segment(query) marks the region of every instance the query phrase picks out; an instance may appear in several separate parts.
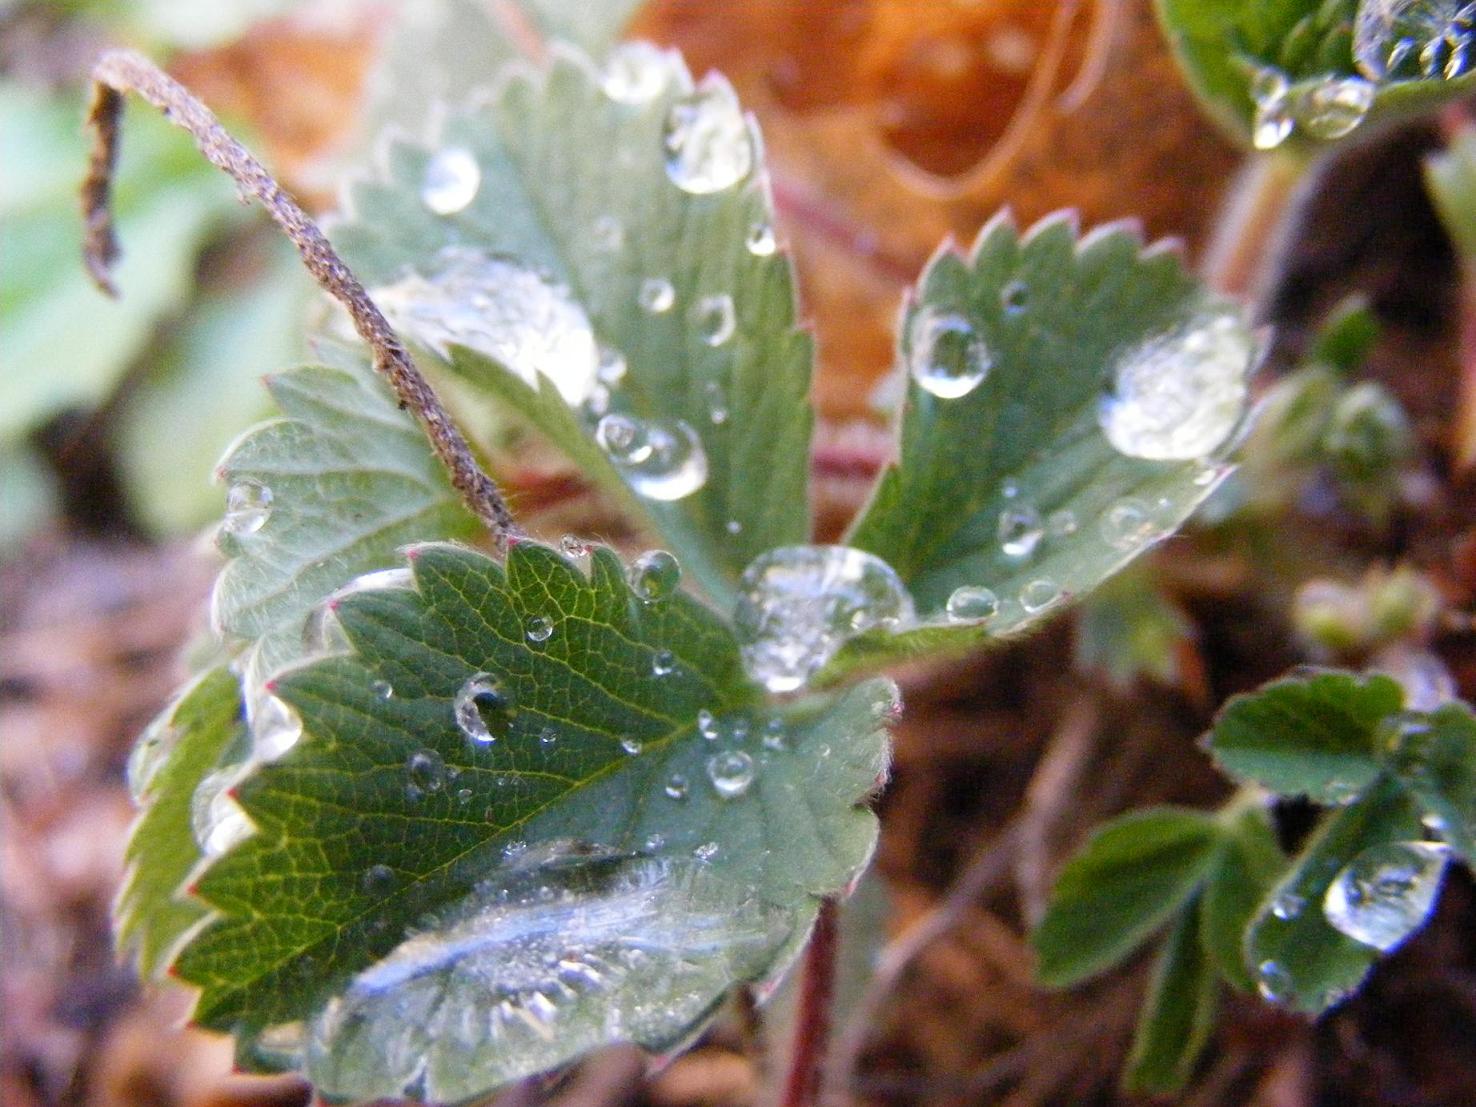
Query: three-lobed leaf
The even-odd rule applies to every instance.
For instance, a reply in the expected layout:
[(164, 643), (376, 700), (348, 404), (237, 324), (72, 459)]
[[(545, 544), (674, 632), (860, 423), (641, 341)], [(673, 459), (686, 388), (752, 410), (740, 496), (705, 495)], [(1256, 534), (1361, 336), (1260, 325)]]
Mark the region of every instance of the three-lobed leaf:
[[(564, 1062), (603, 1042), (625, 1039), (664, 1049), (692, 1031), (731, 984), (776, 973), (804, 935), (821, 896), (843, 889), (869, 858), (876, 820), (859, 805), (886, 771), (884, 723), (896, 706), (889, 683), (864, 684), (833, 701), (802, 701), (779, 712), (761, 709), (758, 690), (744, 678), (732, 633), (702, 605), (680, 593), (649, 605), (635, 598), (613, 553), (596, 550), (588, 572), (535, 543), (512, 548), (505, 568), (476, 552), (438, 544), (413, 550), (413, 586), (365, 590), (337, 601), (334, 616), (352, 650), (282, 674), (271, 688), (302, 717), (302, 741), (246, 779), (234, 793), (256, 832), (204, 872), (196, 891), (219, 915), (181, 952), (175, 971), (202, 989), (195, 1018), (257, 1039), (248, 1053), (261, 1065), (302, 1067), (331, 1095), (358, 1098), (407, 1094), (454, 1101)], [(456, 722), (469, 688), (481, 691), (474, 709), (493, 740), (479, 741)], [(619, 921), (626, 914), (652, 937), (632, 954)]]

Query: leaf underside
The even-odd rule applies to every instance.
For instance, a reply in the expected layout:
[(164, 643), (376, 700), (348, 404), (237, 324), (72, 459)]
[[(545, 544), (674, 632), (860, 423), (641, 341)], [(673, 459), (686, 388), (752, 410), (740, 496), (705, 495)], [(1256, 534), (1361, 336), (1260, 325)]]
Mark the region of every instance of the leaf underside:
[[(281, 674), (271, 689), (301, 715), (305, 737), (281, 759), (261, 766), (235, 792), (256, 832), (204, 871), (197, 892), (219, 915), (183, 949), (174, 970), (201, 989), (195, 1019), (249, 1040), (245, 1054), (261, 1067), (301, 1067), (333, 1098), (410, 1095), (459, 1101), (618, 1039), (667, 1048), (693, 1030), (732, 983), (772, 976), (799, 947), (821, 896), (842, 890), (869, 859), (877, 824), (861, 804), (886, 772), (885, 720), (895, 705), (890, 683), (873, 681), (834, 699), (765, 710), (742, 672), (732, 634), (700, 604), (682, 594), (649, 605), (636, 600), (613, 553), (595, 550), (588, 572), (546, 548), (524, 542), (509, 552), (506, 569), (477, 552), (440, 544), (412, 550), (414, 587), (367, 590), (338, 601), (335, 616), (353, 650)], [(455, 696), (477, 674), (490, 674), (505, 701), (481, 711), (499, 736), (474, 742), (454, 722)], [(618, 919), (649, 919), (651, 938), (632, 953)], [(753, 781), (726, 799), (713, 781), (732, 782), (733, 757)], [(718, 739), (699, 734), (700, 711), (715, 715)], [(529, 638), (530, 621), (547, 619), (551, 634)]]

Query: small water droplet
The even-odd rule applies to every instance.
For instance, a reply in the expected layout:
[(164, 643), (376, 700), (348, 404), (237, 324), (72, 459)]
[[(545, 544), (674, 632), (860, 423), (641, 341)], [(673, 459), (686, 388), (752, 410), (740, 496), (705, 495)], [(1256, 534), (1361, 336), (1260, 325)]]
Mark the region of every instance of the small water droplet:
[(797, 690), (828, 661), (848, 638), (874, 628), (892, 629), (914, 621), (913, 601), (894, 570), (884, 561), (864, 551), (842, 546), (798, 546), (776, 548), (757, 557), (743, 573), (734, 619), (742, 645), (743, 658), (750, 674), (773, 693)]
[(1033, 505), (1021, 503), (1008, 507), (999, 514), (997, 534), (1001, 549), (1006, 556), (1017, 559), (1024, 559), (1034, 553), (1044, 536), (1044, 529), (1040, 515)]
[(736, 315), (734, 302), (730, 295), (725, 293), (702, 298), (697, 305), (698, 324), (705, 344), (712, 347), (718, 347), (728, 342), (733, 336), (736, 330)]
[(788, 736), (786, 727), (782, 719), (776, 717), (768, 720), (765, 725), (762, 741), (763, 748), (774, 751), (785, 751), (788, 747)]
[(715, 842), (706, 842), (693, 849), (693, 856), (700, 861), (705, 862), (709, 862), (715, 858), (720, 851), (719, 845)]
[(544, 616), (534, 615), (528, 617), (525, 622), (525, 634), (528, 641), (535, 644), (540, 644), (549, 640), (554, 632), (554, 624), (552, 620)]
[(232, 767), (211, 772), (198, 785), (191, 799), (191, 827), (197, 845), (207, 857), (218, 857), (251, 834), (252, 826), (244, 811), (230, 793), (240, 783), (245, 771), (240, 767)]
[(626, 377), (628, 370), (627, 361), (620, 351), (612, 347), (605, 347), (601, 352), (597, 370), (597, 376), (602, 383), (611, 386), (617, 385)]
[(1269, 150), (1280, 146), (1290, 135), (1294, 127), (1290, 101), (1290, 85), (1285, 75), (1273, 68), (1263, 68), (1255, 75), (1251, 84), (1251, 97), (1255, 108), (1252, 126), (1252, 143), (1258, 150)]
[(715, 791), (722, 799), (734, 799), (746, 794), (753, 782), (756, 770), (752, 757), (743, 751), (729, 750), (712, 755), (707, 762), (707, 773)]
[(377, 699), (386, 700), (391, 699), (394, 695), (394, 690), (393, 686), (388, 680), (378, 679), (372, 682), (371, 689)]
[(484, 672), (473, 675), (458, 690), (453, 701), (453, 714), (458, 727), (466, 737), (480, 743), (488, 743), (507, 736), (511, 724), (512, 702), (510, 697), (490, 674)]
[(1103, 515), (1101, 522), (1101, 534), (1108, 544), (1119, 550), (1131, 550), (1140, 548), (1161, 535), (1148, 506), (1139, 500), (1127, 497), (1114, 502)]
[(1075, 533), (1078, 528), (1078, 521), (1074, 512), (1068, 509), (1061, 509), (1051, 513), (1046, 522), (1046, 527), (1049, 534), (1055, 538), (1067, 537)]
[(602, 214), (595, 219), (591, 226), (591, 236), (598, 249), (610, 253), (620, 250), (624, 242), (624, 226), (618, 218), (609, 214)]
[(736, 536), (742, 532), (743, 528), (742, 523), (736, 519), (729, 519), (725, 525), (725, 529), (728, 534)]
[(445, 216), (463, 211), (473, 202), (479, 190), (482, 176), (476, 157), (469, 149), (459, 146), (451, 146), (437, 151), (426, 164), (422, 180), (420, 195), (422, 203), (434, 214)]
[(370, 895), (378, 897), (388, 892), (393, 886), (395, 882), (395, 872), (388, 865), (380, 864), (374, 864), (366, 869), (361, 879), (361, 886), (364, 892)]
[(280, 697), (268, 695), (261, 703), (251, 721), (252, 748), (256, 757), (263, 761), (271, 761), (282, 757), (300, 741), (303, 731), (301, 719)]
[(639, 739), (629, 736), (622, 739), (620, 743), (622, 749), (627, 755), (636, 756), (642, 752), (643, 748), (643, 744)]
[(720, 736), (720, 730), (713, 712), (705, 708), (698, 711), (696, 719), (698, 730), (703, 738), (710, 741), (715, 740)]
[(1271, 906), (1271, 912), (1274, 917), (1280, 920), (1287, 921), (1297, 918), (1306, 906), (1305, 898), (1288, 892), (1277, 895), (1273, 900)]
[(1022, 589), (1020, 595), (1020, 603), (1027, 613), (1035, 614), (1054, 604), (1061, 597), (1060, 586), (1054, 581), (1044, 577), (1028, 582)]
[(264, 526), (271, 514), (273, 495), (269, 487), (254, 480), (239, 480), (230, 485), (227, 494), (223, 530), (232, 535), (239, 536), (253, 534)]
[(992, 355), (967, 318), (955, 312), (941, 312), (925, 306), (914, 315), (909, 327), (908, 365), (914, 381), (927, 392), (942, 399), (954, 399), (969, 394), (985, 379), (992, 365)]
[(1114, 386), (1098, 407), (1098, 424), (1113, 447), (1126, 456), (1154, 460), (1194, 460), (1208, 455), (1228, 438), (1242, 416), (1247, 394), (1246, 378), (1254, 355), (1254, 342), (1250, 333), (1235, 314), (1219, 314), (1196, 318), (1178, 329), (1126, 350), (1116, 358), (1110, 374)]
[(659, 677), (670, 675), (676, 669), (676, 661), (672, 651), (663, 649), (657, 652), (653, 657), (651, 666), (653, 675)]
[(1263, 960), (1256, 969), (1257, 988), (1262, 997), (1270, 1002), (1279, 1003), (1286, 1001), (1292, 995), (1293, 983), (1290, 973), (1275, 960)]
[(1029, 304), (1029, 287), (1023, 280), (1012, 280), (1005, 284), (1001, 290), (1001, 306), (1007, 315), (1017, 315), (1023, 313)]
[(719, 79), (707, 78), (693, 94), (673, 104), (668, 114), (663, 135), (667, 177), (681, 189), (694, 194), (707, 194), (730, 188), (749, 174), (753, 163), (753, 148), (747, 125), (731, 88)]
[(1323, 140), (1334, 140), (1349, 134), (1364, 120), (1373, 104), (1376, 89), (1371, 82), (1356, 77), (1324, 79), (1305, 91), (1298, 106), (1297, 121), (1310, 135)]
[(551, 727), (543, 727), (539, 733), (539, 743), (545, 747), (551, 747), (557, 742), (558, 736), (557, 731)]
[(984, 586), (961, 586), (953, 591), (946, 604), (946, 614), (950, 620), (960, 622), (983, 622), (995, 616), (999, 609), (999, 601), (995, 592)]
[(638, 292), (638, 303), (641, 308), (651, 314), (662, 314), (670, 310), (675, 304), (675, 290), (671, 282), (663, 278), (648, 278), (641, 283)]
[(1361, 0), (1354, 23), (1353, 52), (1359, 70), (1374, 81), (1417, 78), (1450, 79), (1461, 76), (1468, 68), (1473, 39), (1476, 35), (1476, 5), (1462, 0)]
[(689, 785), (685, 776), (679, 773), (674, 773), (668, 779), (664, 787), (664, 792), (669, 798), (677, 800), (685, 799), (688, 794)]
[(766, 257), (774, 254), (777, 248), (777, 241), (773, 227), (768, 222), (756, 222), (749, 229), (746, 239), (746, 247), (753, 256)]
[(665, 550), (653, 550), (643, 554), (634, 561), (628, 573), (628, 578), (631, 589), (642, 602), (653, 603), (664, 600), (677, 592), (681, 579), (681, 566), (675, 556)]
[(705, 485), (708, 474), (707, 455), (696, 432), (685, 422), (664, 423), (643, 421), (624, 415), (612, 413), (601, 418), (596, 429), (596, 440), (637, 493), (647, 498), (665, 502), (679, 500), (696, 492)]
[(588, 545), (575, 535), (567, 534), (560, 539), (560, 550), (566, 557), (580, 559), (587, 557), (590, 552)]
[(406, 768), (411, 784), (425, 792), (435, 792), (441, 790), (446, 778), (446, 768), (444, 762), (438, 753), (429, 749), (422, 749), (411, 754), (406, 761)]
[(1330, 926), (1357, 942), (1382, 951), (1392, 950), (1422, 926), (1433, 910), (1450, 852), (1445, 844), (1428, 842), (1400, 842), (1375, 846), (1362, 852), (1337, 874), (1324, 897), (1324, 913)]
[(610, 50), (605, 66), (602, 83), (603, 90), (609, 98), (621, 103), (637, 105), (646, 103), (656, 98), (667, 86), (670, 69), (660, 49), (649, 43), (637, 41), (619, 44)]

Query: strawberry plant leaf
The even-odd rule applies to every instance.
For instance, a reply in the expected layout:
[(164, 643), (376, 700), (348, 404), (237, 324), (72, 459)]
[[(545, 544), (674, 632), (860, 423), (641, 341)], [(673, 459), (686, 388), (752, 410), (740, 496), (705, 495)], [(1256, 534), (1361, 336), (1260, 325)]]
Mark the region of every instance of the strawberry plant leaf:
[(1462, 16), (1458, 2), (1406, 3), (1386, 0), (1156, 0), (1159, 19), (1178, 60), (1209, 113), (1243, 143), (1266, 149), (1289, 143), (1301, 149), (1340, 139), (1367, 123), (1392, 121), (1427, 111), (1469, 92), (1476, 78), (1468, 67), (1467, 52), (1476, 42), (1470, 19)]
[(1329, 899), (1329, 891), (1344, 871), (1366, 852), (1423, 838), (1419, 812), (1399, 785), (1386, 778), (1379, 778), (1354, 803), (1330, 813), (1252, 920), (1245, 934), (1245, 955), (1263, 998), (1314, 1015), (1337, 1003), (1358, 987), (1381, 953), (1380, 947), (1355, 939), (1332, 923), (1338, 912)]
[(301, 740), (245, 778), (233, 794), (255, 831), (205, 870), (196, 891), (219, 915), (184, 948), (174, 969), (201, 989), (196, 1020), (252, 1039), (248, 1053), (260, 1065), (303, 1068), (330, 1098), (409, 1095), (458, 1102), (618, 1039), (666, 1049), (695, 1029), (734, 982), (772, 977), (798, 947), (820, 899), (846, 887), (871, 855), (876, 819), (860, 805), (886, 772), (885, 723), (897, 709), (891, 682), (863, 684), (832, 700), (807, 699), (773, 709), (744, 675), (734, 637), (716, 616), (681, 591), (648, 603), (636, 598), (615, 555), (599, 548), (582, 568), (544, 547), (524, 542), (510, 549), (505, 568), (478, 552), (435, 543), (411, 550), (412, 582), (352, 593), (335, 602), (333, 616), (348, 650), (282, 673), (270, 689), (301, 720)]
[(224, 667), (205, 673), (182, 692), (138, 739), (129, 764), (130, 785), (144, 809), (132, 831), (125, 856), (126, 874), (114, 911), (119, 949), (136, 951), (141, 973), (148, 977), (162, 968), (173, 945), (207, 913), (200, 903), (184, 897), (180, 888), (202, 858), (192, 831), (191, 800), (199, 784), (244, 737), (239, 686), (234, 676)]
[(285, 416), (245, 432), (221, 461), (217, 475), (228, 488), (227, 516), (216, 541), (228, 558), (211, 597), (213, 622), (227, 638), (254, 644), (252, 685), (304, 652), (304, 624), (310, 612), (330, 594), (363, 574), (401, 564), (399, 549), (410, 542), (474, 535), (477, 529), (415, 423), (358, 355), (324, 345), (321, 350), (334, 363), (303, 367), (267, 379), (268, 390)]
[[(729, 86), (715, 75), (695, 86), (679, 58), (643, 45), (618, 51), (603, 76), (585, 58), (558, 49), (545, 71), (510, 70), (486, 102), (448, 112), (431, 147), (392, 140), (376, 176), (356, 183), (334, 241), (406, 338), (452, 364), (468, 379), (514, 404), (605, 487), (618, 489), (712, 596), (726, 599), (739, 572), (761, 551), (806, 540), (811, 341), (796, 328), (793, 277), (788, 258), (774, 247), (771, 206), (757, 130), (741, 112)], [(568, 409), (554, 406), (555, 389)]]
[(1031, 939), (1038, 957), (1037, 976), (1047, 986), (1064, 987), (1100, 973), (1124, 959), (1181, 908), (1205, 878), (1215, 861), (1221, 837), (1213, 819), (1199, 811), (1165, 807), (1130, 813), (1101, 826), (1064, 867), (1054, 886), (1046, 913)]
[(1240, 779), (1254, 781), (1283, 796), (1304, 796), (1321, 803), (1344, 803), (1365, 789), (1381, 771), (1385, 749), (1380, 724), (1403, 706), (1403, 691), (1394, 679), (1381, 675), (1362, 676), (1343, 672), (1326, 672), (1277, 680), (1252, 693), (1232, 698), (1218, 716), (1207, 741), (1220, 767)]
[(1182, 911), (1156, 963), (1123, 1076), (1126, 1090), (1162, 1094), (1174, 1092), (1186, 1085), (1214, 1025), (1219, 989), (1215, 968), (1201, 940), (1202, 916), (1194, 902)]
[(1476, 717), (1465, 703), (1452, 703), (1425, 715), (1409, 715), (1396, 718), (1394, 746), (1390, 766), (1444, 840), (1469, 864), (1476, 860)]
[(1243, 939), (1248, 924), (1288, 865), (1267, 812), (1263, 807), (1257, 806), (1236, 811), (1222, 823), (1223, 843), (1200, 900), (1200, 934), (1209, 958), (1226, 981), (1241, 991), (1255, 991), (1255, 981), (1245, 965)]
[(934, 257), (902, 319), (899, 358), (909, 375), (898, 462), (887, 470), (848, 542), (891, 563), (911, 591), (922, 627), (899, 634), (875, 633), (853, 641), (831, 670), (915, 652), (953, 648), (1023, 629), (1071, 597), (1085, 593), (1181, 525), (1227, 470), (1216, 459), (1231, 441), (1246, 411), (1246, 383), (1257, 349), (1237, 307), (1205, 290), (1166, 249), (1147, 249), (1124, 227), (1107, 227), (1079, 239), (1071, 219), (1054, 216), (1021, 235), (1006, 217), (988, 224), (967, 257), (949, 249)]

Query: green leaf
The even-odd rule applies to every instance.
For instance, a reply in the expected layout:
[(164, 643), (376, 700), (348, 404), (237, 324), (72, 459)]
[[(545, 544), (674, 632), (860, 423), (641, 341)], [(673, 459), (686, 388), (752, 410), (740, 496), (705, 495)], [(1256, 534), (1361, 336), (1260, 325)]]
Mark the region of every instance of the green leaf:
[[(1474, 75), (1465, 71), (1450, 79), (1420, 75), (1418, 47), (1441, 34), (1432, 27), (1414, 37), (1421, 39), (1412, 55), (1390, 75), (1369, 60), (1355, 63), (1355, 0), (1156, 0), (1161, 25), (1185, 73), (1210, 115), (1243, 143), (1268, 148), (1284, 140), (1297, 149), (1307, 150), (1375, 123), (1386, 123), (1427, 111), (1470, 92)], [(1262, 79), (1261, 95), (1271, 108), (1258, 113), (1253, 91), (1258, 73), (1275, 71), (1287, 83), (1279, 98), (1268, 102), (1269, 81)], [(1345, 105), (1343, 110), (1325, 111), (1328, 94)], [(1270, 126), (1271, 115), (1285, 120), (1281, 127)], [(1393, 5), (1363, 4), (1368, 10)], [(1437, 12), (1440, 5), (1422, 5)], [(1257, 141), (1258, 123), (1263, 136)]]
[(1391, 763), (1394, 772), (1444, 838), (1469, 864), (1476, 860), (1476, 718), (1467, 704), (1452, 703), (1427, 714), (1400, 716), (1396, 721)]
[(0, 161), (7, 166), (0, 199), (0, 315), (5, 321), (6, 402), (0, 406), (0, 440), (10, 439), (69, 405), (98, 403), (145, 348), (157, 325), (188, 299), (197, 253), (210, 233), (224, 224), (236, 208), (230, 189), (166, 122), (143, 115), (130, 123), (129, 139), (124, 145), (115, 192), (119, 235), (126, 246), (115, 276), (123, 295), (115, 301), (94, 288), (80, 260), (82, 225), (75, 190), (86, 156), (79, 99), (0, 84)]
[(474, 535), (478, 530), (416, 424), (358, 356), (324, 347), (322, 353), (333, 354), (337, 364), (303, 367), (267, 379), (268, 389), (285, 416), (244, 433), (219, 464), (218, 476), (239, 498), (258, 503), (268, 494), (265, 519), (228, 517), (216, 541), (229, 559), (215, 584), (211, 615), (225, 637), (256, 644), (252, 685), (303, 653), (304, 620), (327, 596), (362, 574), (400, 564), (399, 550), (408, 543)]
[(1214, 966), (1201, 941), (1201, 914), (1194, 903), (1183, 909), (1155, 966), (1153, 976), (1141, 1012), (1122, 1082), (1126, 1090), (1162, 1094), (1178, 1091), (1188, 1083), (1214, 1025), (1218, 996), (1218, 982)]
[(1200, 901), (1200, 931), (1207, 955), (1226, 981), (1241, 991), (1254, 991), (1256, 982), (1244, 963), (1244, 935), (1249, 922), (1287, 868), (1287, 860), (1278, 843), (1266, 808), (1258, 804), (1230, 811), (1222, 820), (1222, 845)]
[[(620, 82), (602, 79), (587, 60), (559, 49), (544, 72), (510, 71), (485, 103), (448, 113), (433, 144), (476, 182), (463, 207), (438, 215), (422, 198), (428, 171), (435, 175), (432, 150), (400, 141), (388, 145), (379, 174), (351, 189), (348, 215), (333, 233), (336, 243), (407, 338), (446, 358), (456, 342), (477, 350), (456, 354), (455, 367), (467, 379), (514, 405), (600, 484), (621, 494), (714, 598), (727, 600), (736, 575), (760, 552), (806, 540), (811, 342), (796, 326), (793, 277), (788, 258), (772, 247), (772, 210), (757, 132), (721, 78), (708, 77), (697, 90), (678, 57), (647, 47), (625, 47), (619, 59)], [(646, 496), (591, 444), (606, 385), (595, 378), (602, 350), (610, 367), (623, 358), (625, 374), (609, 388), (608, 412), (665, 427), (682, 442), (681, 423), (699, 440), (708, 476), (699, 490), (671, 501)], [(690, 115), (713, 124), (708, 159), (667, 154), (668, 119)]]
[(1469, 266), (1476, 260), (1476, 132), (1466, 128), (1456, 134), (1442, 151), (1429, 155), (1425, 162), (1426, 184), (1440, 217), (1462, 260)]
[(1037, 976), (1048, 987), (1068, 986), (1099, 973), (1123, 960), (1184, 905), (1207, 875), (1216, 858), (1220, 835), (1213, 818), (1194, 810), (1165, 807), (1130, 813), (1100, 827), (1063, 869), (1054, 887), (1047, 912), (1031, 938), (1038, 957)]
[[(620, 1038), (666, 1049), (697, 1027), (734, 981), (770, 977), (796, 949), (821, 897), (844, 889), (871, 855), (876, 819), (859, 805), (886, 772), (885, 720), (895, 716), (895, 687), (884, 681), (856, 687), (835, 700), (807, 700), (770, 711), (744, 676), (732, 632), (684, 592), (650, 604), (636, 600), (613, 553), (596, 549), (585, 573), (545, 547), (521, 542), (509, 552), (506, 569), (477, 552), (436, 544), (412, 550), (413, 588), (388, 587), (355, 593), (338, 602), (335, 616), (352, 651), (283, 674), (272, 689), (302, 717), (301, 742), (245, 779), (234, 794), (257, 831), (205, 871), (197, 890), (221, 915), (183, 950), (176, 971), (202, 989), (195, 1017), (206, 1025), (260, 1034), (258, 1056), (268, 1056), (307, 1021), (306, 1048), (290, 1047), (276, 1063), (301, 1065), (330, 1097), (406, 1095), (457, 1102)], [(478, 717), (493, 741), (474, 740), (456, 724), (458, 694), (473, 734)], [(632, 954), (625, 921), (651, 940)]]
[(118, 949), (136, 951), (141, 973), (148, 977), (162, 969), (173, 946), (207, 911), (198, 901), (184, 896), (182, 886), (201, 859), (192, 828), (191, 803), (197, 785), (244, 736), (239, 688), (235, 678), (224, 666), (204, 674), (183, 691), (138, 740), (130, 762), (130, 781), (144, 810), (132, 830), (125, 855), (126, 873), (114, 910)]
[(1118, 688), (1128, 689), (1141, 677), (1172, 686), (1179, 680), (1182, 651), (1193, 648), (1194, 627), (1183, 611), (1166, 597), (1154, 581), (1151, 567), (1142, 561), (1103, 585), (1083, 604), (1076, 631), (1076, 661), (1081, 668), (1102, 672)]
[[(901, 430), (900, 461), (886, 472), (848, 542), (890, 562), (911, 590), (924, 627), (910, 632), (857, 639), (833, 668), (970, 643), (1022, 630), (1074, 596), (1084, 594), (1181, 525), (1227, 470), (1212, 459), (1232, 438), (1245, 410), (1245, 381), (1257, 346), (1234, 305), (1205, 291), (1168, 250), (1144, 249), (1135, 234), (1119, 225), (1078, 237), (1071, 219), (1057, 216), (1020, 235), (1006, 217), (987, 225), (968, 257), (945, 250), (930, 263), (902, 322), (899, 360), (911, 372)], [(948, 625), (945, 612), (950, 595), (962, 587), (987, 588), (998, 598), (998, 612), (986, 621)], [(930, 365), (988, 366), (976, 385), (951, 399), (922, 387)], [(941, 384), (946, 394), (966, 385), (959, 379)]]
[(1218, 717), (1208, 737), (1208, 745), (1222, 769), (1239, 778), (1254, 781), (1285, 797), (1303, 795), (1322, 803), (1344, 803), (1363, 790), (1379, 774), (1384, 756), (1379, 724), (1403, 705), (1403, 689), (1390, 677), (1329, 671), (1277, 680), (1252, 693), (1233, 697)]
[(313, 301), (307, 277), (291, 244), (273, 242), (268, 263), (248, 281), (204, 292), (150, 363), (148, 374), (131, 387), (116, 422), (115, 441), (132, 508), (157, 535), (177, 534), (198, 529), (220, 513), (220, 494), (205, 477), (239, 434), (270, 412), (259, 385), (263, 375), (300, 360), (305, 352), (301, 338), (304, 308)]
[(1381, 845), (1421, 839), (1420, 815), (1398, 784), (1381, 777), (1356, 801), (1329, 814), (1252, 921), (1245, 935), (1246, 957), (1264, 997), (1284, 1006), (1315, 1014), (1341, 1001), (1358, 986), (1379, 956), (1379, 951), (1340, 932), (1329, 923), (1323, 907), (1328, 890), (1338, 873), (1364, 850)]

